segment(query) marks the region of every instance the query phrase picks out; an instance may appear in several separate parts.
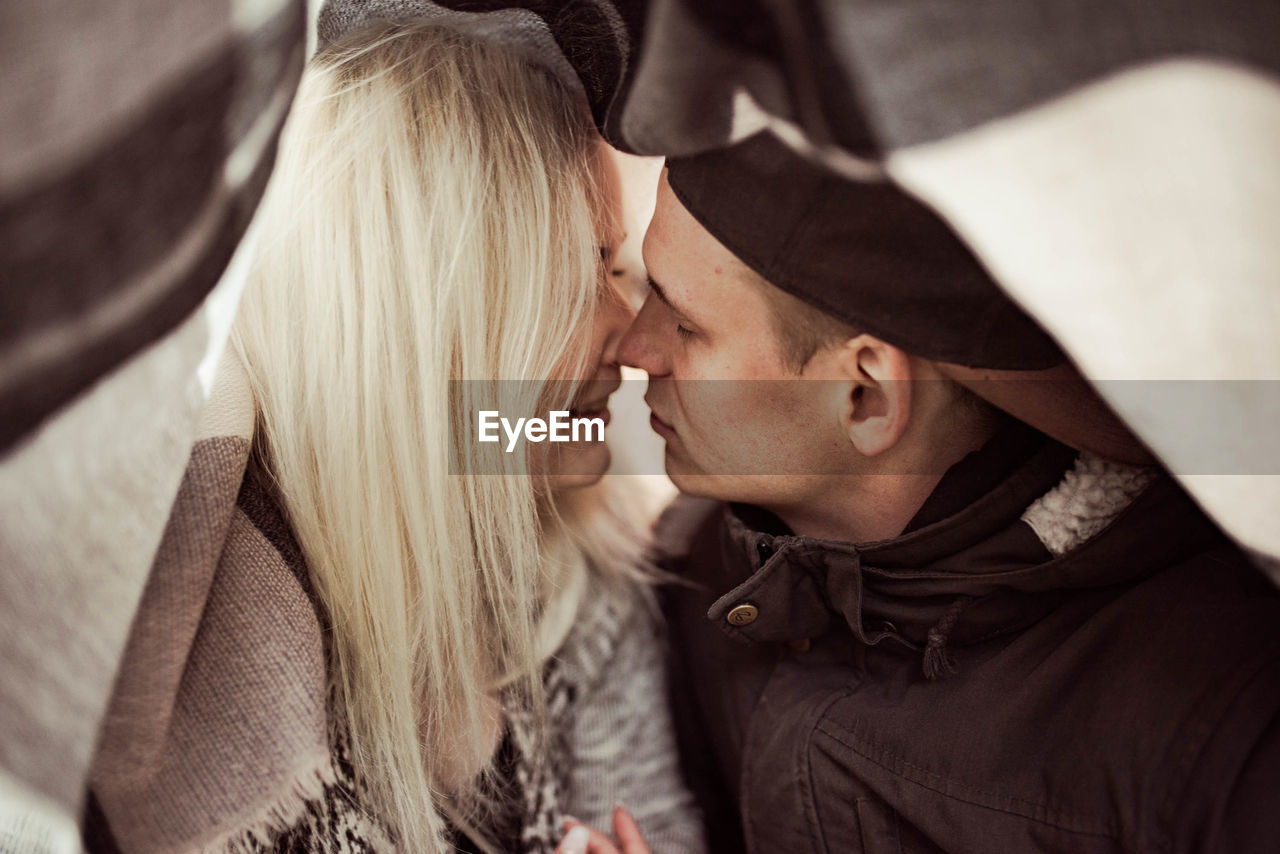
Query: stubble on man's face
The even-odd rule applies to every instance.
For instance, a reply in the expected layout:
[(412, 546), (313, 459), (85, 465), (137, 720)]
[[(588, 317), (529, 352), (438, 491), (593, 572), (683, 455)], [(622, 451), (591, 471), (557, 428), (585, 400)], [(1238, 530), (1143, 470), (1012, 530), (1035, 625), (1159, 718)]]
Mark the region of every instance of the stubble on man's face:
[(634, 363), (651, 374), (646, 400), (659, 420), (655, 428), (666, 440), (666, 467), (669, 476), (681, 491), (727, 500), (767, 505), (800, 500), (813, 485), (813, 475), (831, 470), (842, 453), (837, 406), (832, 404), (829, 384), (810, 382), (785, 363), (778, 340), (773, 310), (751, 273), (682, 206), (663, 178), (659, 187), (656, 211), (644, 244), (645, 261), (654, 284), (623, 352), (634, 353)]

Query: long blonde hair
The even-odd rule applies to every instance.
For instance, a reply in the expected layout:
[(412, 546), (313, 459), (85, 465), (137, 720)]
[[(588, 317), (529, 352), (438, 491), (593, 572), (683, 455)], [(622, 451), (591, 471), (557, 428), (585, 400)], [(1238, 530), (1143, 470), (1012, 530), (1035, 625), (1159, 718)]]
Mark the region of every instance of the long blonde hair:
[(458, 415), (496, 406), (498, 380), (520, 380), (501, 405), (531, 411), (551, 393), (565, 410), (572, 388), (539, 383), (558, 369), (580, 377), (601, 282), (595, 202), (598, 141), (584, 108), (557, 79), (502, 47), (428, 25), (391, 27), (335, 45), (311, 61), (285, 131), (278, 164), (262, 212), (262, 244), (232, 337), (253, 385), (260, 418), (256, 437), (332, 627), (331, 665), (353, 744), (355, 767), (372, 806), (406, 851), (444, 849), (443, 807), (476, 801), (476, 771), (488, 767), (494, 743), (493, 698), (497, 686), (536, 716), (541, 705), (540, 665), (567, 632), (586, 573), (636, 565), (637, 539), (606, 479), (590, 500), (559, 501), (538, 486), (521, 455), (511, 454), (501, 474), (466, 474), (468, 449)]

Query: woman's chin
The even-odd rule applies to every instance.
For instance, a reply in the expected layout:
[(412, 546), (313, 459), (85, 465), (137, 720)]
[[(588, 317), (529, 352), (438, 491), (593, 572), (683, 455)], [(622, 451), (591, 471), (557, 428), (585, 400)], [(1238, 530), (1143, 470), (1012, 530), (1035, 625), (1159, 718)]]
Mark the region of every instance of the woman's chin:
[(585, 488), (597, 484), (607, 471), (611, 461), (611, 454), (606, 444), (580, 444), (575, 446), (569, 446), (558, 455), (552, 470), (547, 476), (548, 484), (553, 491), (561, 491)]
[(548, 477), (549, 486), (553, 492), (565, 492), (585, 488), (599, 483), (603, 476), (604, 471), (594, 474), (553, 475)]

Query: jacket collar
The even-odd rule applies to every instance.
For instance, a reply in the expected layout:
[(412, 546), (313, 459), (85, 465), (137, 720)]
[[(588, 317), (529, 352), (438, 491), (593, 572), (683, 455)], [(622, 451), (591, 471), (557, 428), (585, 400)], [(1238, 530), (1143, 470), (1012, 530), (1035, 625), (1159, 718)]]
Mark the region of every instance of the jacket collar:
[[(720, 555), (729, 567), (745, 567), (750, 577), (714, 602), (707, 616), (730, 635), (749, 642), (786, 642), (818, 637), (844, 624), (864, 644), (891, 642), (925, 653), (925, 674), (936, 676), (947, 668), (947, 646), (962, 646), (1028, 626), (1060, 604), (1070, 591), (1131, 581), (1150, 574), (1177, 556), (1222, 538), (1167, 475), (1160, 475), (1099, 534), (1056, 558), (1021, 517), (1025, 510), (1061, 482), (1078, 455), (1070, 449), (1036, 433), (1032, 442), (1006, 432), (949, 471), (908, 530), (897, 538), (861, 544), (796, 536), (757, 508), (726, 506), (720, 527)], [(754, 621), (735, 626), (728, 615), (744, 603), (756, 606)], [(983, 492), (965, 496), (964, 482)], [(1010, 444), (1023, 443), (1011, 456)]]

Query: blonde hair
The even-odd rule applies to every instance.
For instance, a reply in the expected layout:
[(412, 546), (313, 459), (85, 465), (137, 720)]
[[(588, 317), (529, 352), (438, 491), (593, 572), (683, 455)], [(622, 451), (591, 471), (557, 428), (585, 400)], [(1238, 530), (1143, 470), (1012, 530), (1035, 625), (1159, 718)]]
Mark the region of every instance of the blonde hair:
[(500, 407), (526, 413), (549, 403), (567, 410), (573, 384), (543, 384), (555, 372), (580, 377), (588, 359), (584, 346), (602, 285), (596, 223), (598, 142), (588, 114), (560, 82), (502, 47), (427, 25), (388, 27), (328, 49), (309, 64), (282, 141), (278, 165), (261, 212), (263, 240), (232, 337), (250, 375), (259, 412), (258, 444), (332, 627), (331, 664), (363, 791), (405, 851), (446, 850), (444, 812), (480, 804), (477, 772), (489, 767), (497, 733), (491, 711), (495, 692), (537, 717), (542, 705), (540, 666), (568, 632), (588, 570), (617, 574), (638, 565), (638, 536), (608, 480), (583, 495), (558, 498), (539, 486), (521, 455), (510, 454), (501, 473), (477, 475), (463, 436), (465, 413)]

